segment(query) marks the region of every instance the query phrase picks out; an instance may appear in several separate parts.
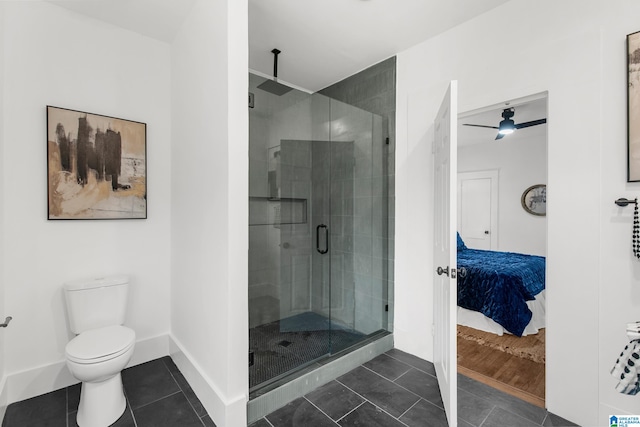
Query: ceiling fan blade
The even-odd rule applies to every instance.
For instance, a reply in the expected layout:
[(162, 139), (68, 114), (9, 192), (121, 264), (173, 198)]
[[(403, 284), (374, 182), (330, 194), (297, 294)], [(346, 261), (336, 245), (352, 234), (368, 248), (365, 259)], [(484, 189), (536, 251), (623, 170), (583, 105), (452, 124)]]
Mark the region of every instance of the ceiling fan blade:
[(495, 139), (496, 140), (502, 139), (505, 135), (500, 133), (498, 133)]
[(532, 126), (543, 124), (547, 122), (547, 120), (545, 119), (541, 119), (537, 120), (521, 123), (516, 124), (515, 127), (516, 129), (520, 129)]
[(469, 126), (480, 127), (485, 128), (498, 129), (498, 127), (492, 126), (481, 125), (471, 124), (462, 124), (465, 126)]

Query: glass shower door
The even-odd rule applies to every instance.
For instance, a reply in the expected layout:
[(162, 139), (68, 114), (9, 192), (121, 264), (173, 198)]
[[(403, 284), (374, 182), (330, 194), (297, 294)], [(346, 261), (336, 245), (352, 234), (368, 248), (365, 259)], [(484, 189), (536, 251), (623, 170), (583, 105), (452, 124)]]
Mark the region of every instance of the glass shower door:
[(266, 93), (258, 88), (264, 79), (250, 75), (250, 86), (254, 96), (254, 107), (250, 111), (249, 297), (250, 393), (261, 393), (265, 386), (274, 387), (291, 374), (354, 345), (386, 326), (386, 270), (379, 254), (384, 243), (385, 223), (384, 175), (379, 166), (383, 148), (381, 120), (377, 116), (319, 94), (307, 94), (294, 90), (281, 96)]
[(384, 328), (387, 299), (382, 260), (374, 257), (376, 249), (383, 244), (385, 208), (383, 195), (381, 158), (383, 142), (382, 137), (382, 123), (380, 117), (336, 100), (332, 100), (330, 133), (331, 143), (331, 191), (330, 195), (331, 205), (331, 316), (332, 324), (331, 347), (332, 354), (343, 350), (361, 341), (376, 332)]

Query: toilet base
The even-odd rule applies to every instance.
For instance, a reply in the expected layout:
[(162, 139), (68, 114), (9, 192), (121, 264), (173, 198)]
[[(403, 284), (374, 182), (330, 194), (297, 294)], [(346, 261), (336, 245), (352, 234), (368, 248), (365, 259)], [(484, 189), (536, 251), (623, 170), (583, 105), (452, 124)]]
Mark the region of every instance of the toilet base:
[(115, 376), (100, 382), (83, 382), (81, 388), (81, 395), (76, 419), (79, 427), (105, 427), (109, 426), (119, 419), (124, 412), (126, 407), (126, 401), (124, 395), (122, 381), (120, 371)]

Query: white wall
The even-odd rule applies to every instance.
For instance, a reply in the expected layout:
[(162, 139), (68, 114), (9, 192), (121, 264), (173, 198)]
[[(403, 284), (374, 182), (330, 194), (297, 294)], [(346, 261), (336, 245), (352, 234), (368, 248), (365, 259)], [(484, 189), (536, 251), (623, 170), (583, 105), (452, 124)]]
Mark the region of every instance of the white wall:
[[(4, 123), (4, 87), (5, 83), (4, 76), (4, 52), (5, 34), (3, 30), (5, 28), (4, 15), (4, 3), (0, 3), (0, 123)], [(0, 330), (0, 420), (2, 420), (6, 411), (7, 399), (5, 388), (5, 357), (6, 351), (4, 331)], [(5, 288), (4, 263), (4, 245), (0, 244), (0, 322), (3, 322), (7, 313), (5, 305), (4, 286)], [(4, 241), (4, 176), (0, 172), (0, 242)], [(0, 129), (0, 165), (4, 163), (4, 125)]]
[(434, 117), (449, 80), (459, 80), (460, 110), (467, 111), (548, 90), (548, 228), (547, 299), (548, 303), (547, 360), (547, 406), (550, 411), (585, 426), (606, 425), (608, 414), (640, 413), (640, 400), (614, 392), (615, 379), (607, 373), (627, 339), (623, 330), (626, 322), (640, 319), (640, 265), (630, 252), (631, 208), (621, 209), (612, 204), (617, 197), (637, 197), (640, 183), (626, 184), (626, 68), (625, 35), (638, 30), (639, 3), (628, 0), (537, 1), (513, 0), (480, 17), (398, 55), (398, 128), (397, 148), (396, 345), (402, 349), (432, 360), (432, 342), (425, 338), (432, 322), (432, 250), (421, 243), (432, 238), (432, 173), (428, 129), (430, 118)]
[[(172, 207), (171, 211), (172, 261), (171, 325), (173, 337), (199, 372), (183, 372), (190, 382), (201, 375), (214, 394), (213, 398), (202, 400), (214, 422), (221, 427), (246, 425), (246, 404), (248, 396), (248, 314), (247, 310), (248, 216), (248, 155), (247, 61), (248, 37), (246, 0), (209, 1), (198, 0), (171, 47), (172, 85)], [(194, 385), (195, 392), (202, 392), (206, 386)]]
[(546, 138), (537, 136), (542, 132), (537, 132), (535, 136), (523, 131), (501, 140), (458, 147), (458, 172), (468, 172), (498, 170), (498, 246), (495, 250), (546, 256), (546, 217), (529, 214), (521, 207), (521, 195), (530, 185), (547, 183), (547, 161)]
[[(3, 130), (1, 175), (3, 210), (2, 235), (4, 298), (0, 315), (9, 314), (14, 318), (9, 328), (4, 331), (5, 373), (11, 377), (26, 371), (52, 366), (58, 370), (45, 389), (26, 389), (32, 385), (18, 382), (8, 386), (10, 396), (20, 399), (65, 386), (69, 379), (64, 366), (64, 348), (70, 337), (61, 287), (64, 281), (119, 273), (131, 274), (131, 292), (126, 324), (135, 329), (138, 342), (169, 333), (170, 243), (170, 119), (170, 50), (168, 45), (73, 13), (46, 2), (3, 2), (5, 20), (1, 28), (4, 40), (4, 93), (2, 98), (5, 108), (0, 126)], [(46, 104), (145, 122), (147, 127), (148, 220), (90, 221), (47, 221)]]

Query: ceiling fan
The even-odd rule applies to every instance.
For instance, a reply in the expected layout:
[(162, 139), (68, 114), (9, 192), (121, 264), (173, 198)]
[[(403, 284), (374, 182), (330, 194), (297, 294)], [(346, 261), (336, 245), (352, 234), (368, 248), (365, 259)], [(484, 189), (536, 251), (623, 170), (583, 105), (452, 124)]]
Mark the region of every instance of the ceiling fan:
[(499, 131), (495, 139), (497, 140), (502, 138), (506, 135), (513, 133), (515, 130), (529, 127), (546, 123), (546, 118), (516, 124), (512, 119), (515, 113), (514, 108), (508, 108), (504, 109), (501, 115), (504, 119), (500, 122), (498, 127), (494, 126), (481, 125), (473, 124), (462, 124), (468, 126), (480, 127), (496, 129)]

